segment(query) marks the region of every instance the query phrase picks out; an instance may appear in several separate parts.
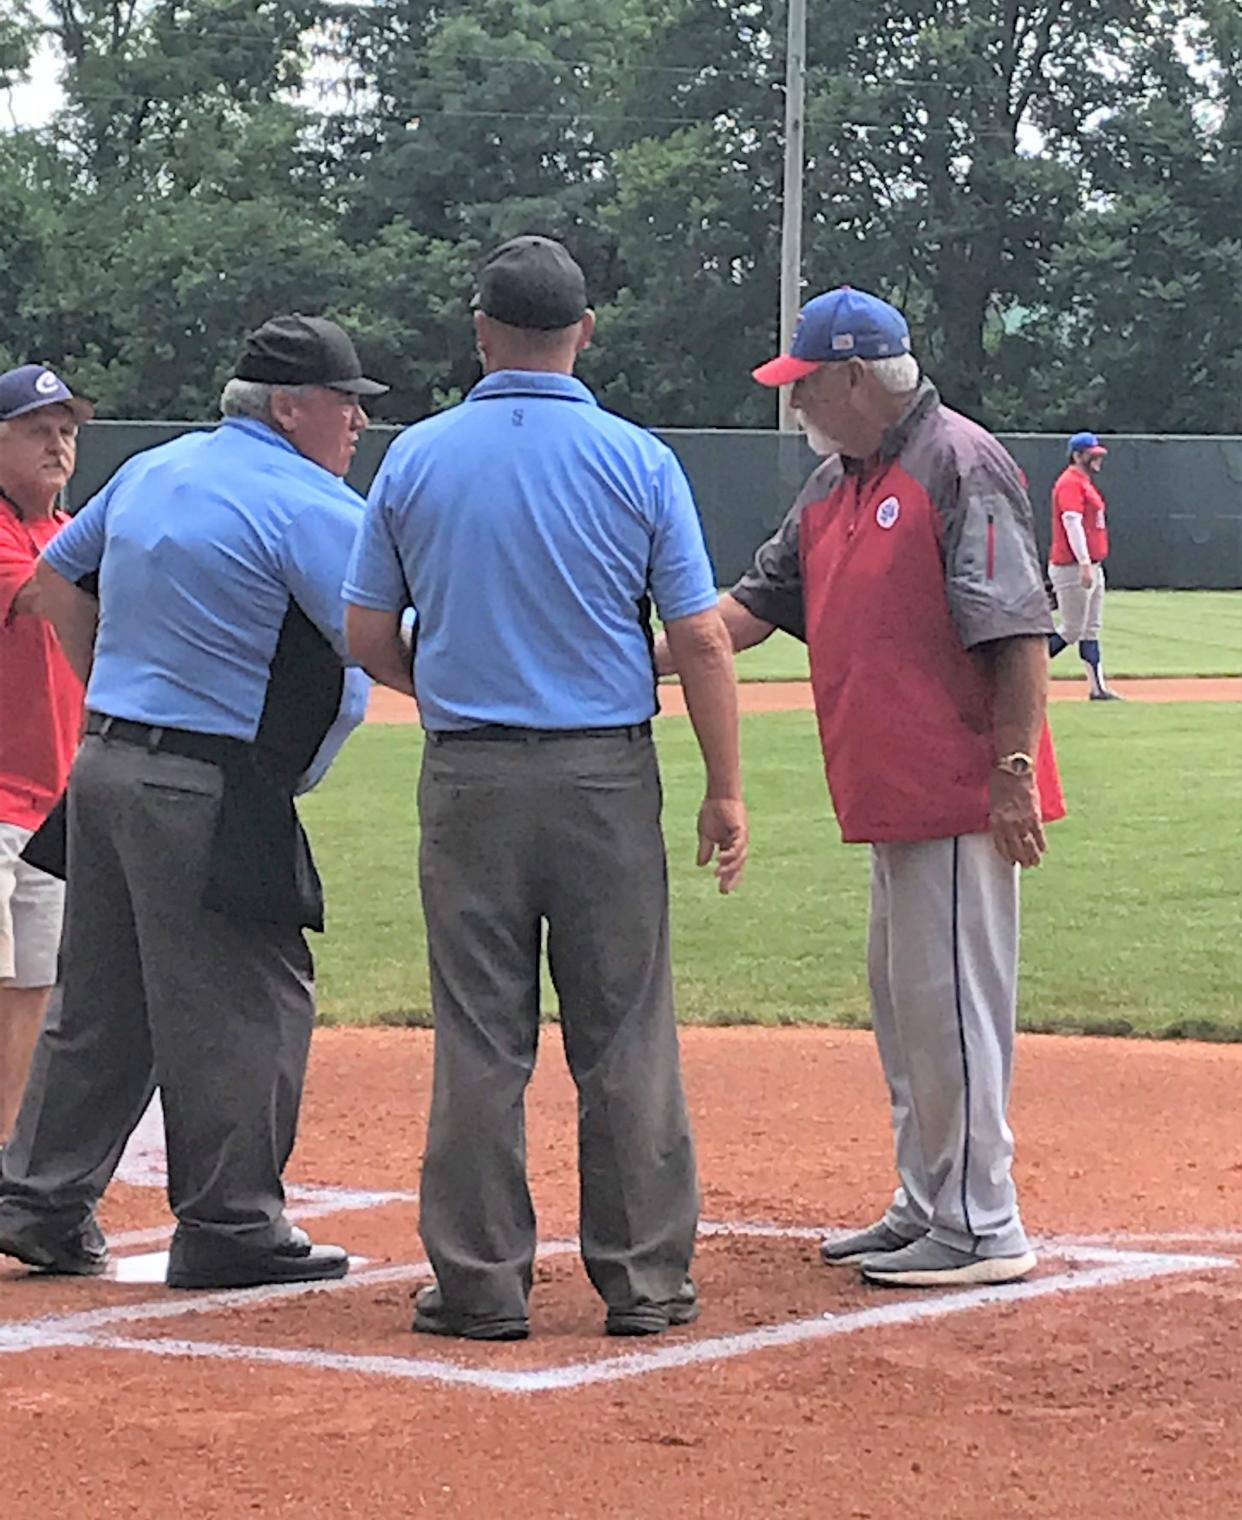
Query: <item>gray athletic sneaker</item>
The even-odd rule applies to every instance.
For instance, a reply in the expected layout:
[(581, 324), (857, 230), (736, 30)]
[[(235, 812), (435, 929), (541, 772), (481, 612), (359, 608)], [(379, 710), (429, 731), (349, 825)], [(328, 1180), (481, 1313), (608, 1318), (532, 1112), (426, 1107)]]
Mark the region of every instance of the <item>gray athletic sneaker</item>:
[(964, 1251), (936, 1242), (926, 1236), (900, 1250), (870, 1256), (861, 1262), (861, 1274), (870, 1283), (906, 1287), (924, 1287), (996, 1285), (1014, 1282), (1028, 1275), (1036, 1267), (1037, 1257), (1030, 1249), (1020, 1255), (987, 1257)]
[(909, 1238), (899, 1235), (882, 1220), (870, 1227), (847, 1235), (830, 1237), (821, 1243), (820, 1252), (822, 1263), (834, 1267), (859, 1264), (866, 1257), (899, 1251), (911, 1243)]

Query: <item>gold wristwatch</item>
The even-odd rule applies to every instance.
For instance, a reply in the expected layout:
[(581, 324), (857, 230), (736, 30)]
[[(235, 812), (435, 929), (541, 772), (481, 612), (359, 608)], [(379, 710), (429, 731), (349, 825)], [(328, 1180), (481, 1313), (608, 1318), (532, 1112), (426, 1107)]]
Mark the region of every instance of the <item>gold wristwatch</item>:
[(1028, 753), (1018, 751), (1006, 755), (998, 759), (995, 763), (997, 769), (1016, 777), (1026, 777), (1032, 774), (1034, 767), (1034, 761)]

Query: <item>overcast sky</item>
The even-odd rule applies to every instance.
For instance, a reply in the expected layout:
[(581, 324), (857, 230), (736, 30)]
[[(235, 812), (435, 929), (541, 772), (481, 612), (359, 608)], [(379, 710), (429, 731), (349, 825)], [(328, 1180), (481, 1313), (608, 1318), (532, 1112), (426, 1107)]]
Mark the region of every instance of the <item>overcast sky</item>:
[(11, 90), (0, 93), (0, 120), (6, 126), (42, 126), (52, 117), (60, 102), (61, 94), (58, 82), (59, 59), (53, 48), (45, 45), (36, 55), (27, 81)]

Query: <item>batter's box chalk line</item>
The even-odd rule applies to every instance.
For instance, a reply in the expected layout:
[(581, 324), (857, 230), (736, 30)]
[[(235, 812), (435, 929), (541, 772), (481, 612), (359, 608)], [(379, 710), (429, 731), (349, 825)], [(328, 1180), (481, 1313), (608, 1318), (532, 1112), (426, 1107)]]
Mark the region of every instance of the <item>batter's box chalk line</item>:
[[(362, 1270), (337, 1282), (272, 1286), (252, 1290), (194, 1294), (182, 1299), (123, 1304), (77, 1313), (65, 1313), (0, 1327), (0, 1353), (66, 1348), (202, 1361), (239, 1362), (463, 1387), (514, 1396), (551, 1393), (720, 1363), (755, 1354), (862, 1332), (929, 1322), (987, 1307), (1108, 1289), (1175, 1275), (1223, 1270), (1236, 1265), (1230, 1256), (1130, 1249), (1107, 1243), (1045, 1240), (1044, 1249), (1075, 1268), (1022, 1283), (903, 1298), (838, 1314), (821, 1314), (743, 1332), (661, 1344), (651, 1349), (556, 1365), (518, 1369), (499, 1369), (420, 1357), (339, 1353), (320, 1349), (238, 1344), (188, 1339), (143, 1339), (123, 1328), (171, 1321), (213, 1310), (404, 1283), (429, 1277), (429, 1263)], [(704, 1223), (702, 1235), (782, 1239), (819, 1239), (824, 1231), (745, 1222)], [(546, 1260), (578, 1251), (575, 1239), (543, 1243), (537, 1255)]]

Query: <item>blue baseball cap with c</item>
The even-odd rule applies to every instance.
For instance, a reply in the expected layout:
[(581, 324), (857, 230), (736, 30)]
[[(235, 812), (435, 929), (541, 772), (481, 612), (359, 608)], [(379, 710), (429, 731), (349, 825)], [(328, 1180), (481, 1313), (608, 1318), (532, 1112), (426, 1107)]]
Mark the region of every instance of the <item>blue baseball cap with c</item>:
[(68, 386), (49, 368), (40, 364), (27, 364), (0, 374), (0, 423), (46, 406), (61, 404), (68, 406), (79, 423), (89, 421), (95, 414), (94, 404), (85, 398), (74, 395)]
[(1090, 431), (1081, 431), (1072, 436), (1068, 442), (1068, 453), (1071, 457), (1078, 452), (1084, 452), (1095, 455), (1105, 456), (1109, 451), (1101, 444), (1097, 435)]
[(752, 371), (754, 380), (771, 387), (792, 383), (819, 368), (822, 364), (858, 358), (877, 359), (910, 353), (910, 330), (900, 310), (872, 294), (844, 286), (814, 297), (800, 311), (789, 353), (774, 358)]

